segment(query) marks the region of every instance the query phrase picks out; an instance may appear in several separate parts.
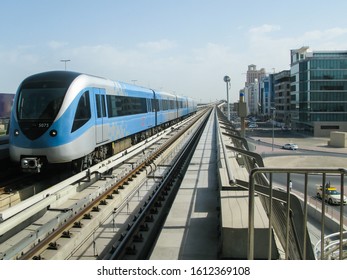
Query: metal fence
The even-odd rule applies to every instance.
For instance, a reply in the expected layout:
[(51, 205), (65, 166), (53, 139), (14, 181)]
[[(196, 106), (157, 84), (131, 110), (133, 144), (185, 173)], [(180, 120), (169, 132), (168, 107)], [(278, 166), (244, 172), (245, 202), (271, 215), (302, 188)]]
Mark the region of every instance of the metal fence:
[[(336, 257), (336, 251), (339, 259), (343, 259), (344, 255), (343, 248), (346, 241), (344, 237), (344, 215), (343, 211), (344, 189), (344, 177), (347, 173), (347, 169), (321, 168), (270, 168), (261, 167), (252, 169), (249, 176), (249, 234), (248, 238), (249, 244), (248, 258), (253, 260), (254, 252), (254, 198), (257, 194), (262, 198), (263, 204), (269, 217), (269, 229), (273, 227), (283, 248), (285, 259), (310, 259), (314, 258), (325, 259), (331, 258), (333, 253)], [(341, 201), (338, 221), (332, 221), (327, 214), (326, 192), (322, 191), (321, 209), (318, 209), (320, 215), (319, 219), (321, 228), (320, 229), (320, 240), (326, 240), (325, 228), (328, 223), (336, 223), (339, 231), (334, 235), (338, 238), (333, 245), (326, 242), (320, 242), (320, 248), (313, 250), (307, 230), (308, 218), (311, 206), (308, 195), (309, 175), (316, 175), (321, 176), (321, 185), (325, 186), (327, 182), (327, 176), (335, 175), (339, 176), (341, 185), (340, 196)], [(290, 179), (292, 174), (304, 174), (304, 180), (303, 199), (301, 199), (290, 191)], [(282, 191), (275, 189), (272, 178), (275, 173), (287, 174), (287, 183), (286, 190)]]

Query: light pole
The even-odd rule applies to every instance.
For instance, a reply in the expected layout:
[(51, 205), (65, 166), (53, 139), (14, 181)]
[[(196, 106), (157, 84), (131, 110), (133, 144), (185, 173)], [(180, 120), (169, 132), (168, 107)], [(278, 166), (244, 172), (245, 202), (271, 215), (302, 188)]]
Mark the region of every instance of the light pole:
[(272, 151), (274, 151), (274, 128), (275, 118), (275, 114), (276, 108), (275, 107), (271, 107), (272, 113)]
[(226, 82), (227, 99), (227, 118), (230, 122), (230, 113), (229, 98), (229, 89), (230, 77), (226, 75), (225, 77), (224, 75), (224, 82)]
[(240, 91), (240, 97), (238, 107), (238, 116), (240, 117), (241, 123), (241, 137), (245, 138), (245, 119), (247, 115), (247, 106), (245, 101), (244, 92)]
[(59, 61), (64, 62), (65, 66), (64, 64), (65, 68), (64, 66), (66, 72), (66, 63), (72, 61), (68, 59), (63, 59)]

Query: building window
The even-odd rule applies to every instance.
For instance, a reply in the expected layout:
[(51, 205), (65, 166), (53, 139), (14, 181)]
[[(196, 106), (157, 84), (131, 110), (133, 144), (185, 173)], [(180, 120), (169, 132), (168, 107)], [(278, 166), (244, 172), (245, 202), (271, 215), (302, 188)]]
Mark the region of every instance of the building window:
[(321, 125), (321, 129), (324, 130), (338, 130), (341, 128), (337, 125)]

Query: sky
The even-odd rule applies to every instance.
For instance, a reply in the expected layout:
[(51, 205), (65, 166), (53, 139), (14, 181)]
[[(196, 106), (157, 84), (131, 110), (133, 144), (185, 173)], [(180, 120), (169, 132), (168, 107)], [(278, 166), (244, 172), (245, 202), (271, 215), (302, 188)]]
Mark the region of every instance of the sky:
[(290, 50), (308, 46), (313, 50), (347, 50), (347, 0), (332, 0), (327, 2), (302, 0), (281, 1), (275, 0), (249, 1), (218, 0), (47, 0), (0, 0), (0, 93), (15, 93), (21, 81), (30, 75), (45, 71), (64, 70), (66, 64), (60, 60), (70, 60), (66, 65), (67, 70), (90, 74), (118, 81), (122, 81), (193, 98), (200, 102), (211, 102), (226, 98), (226, 85), (222, 78), (227, 75), (231, 78), (230, 100), (235, 103), (239, 98), (239, 90), (244, 87), (248, 65), (255, 64), (257, 69), (264, 68), (269, 73), (290, 69)]

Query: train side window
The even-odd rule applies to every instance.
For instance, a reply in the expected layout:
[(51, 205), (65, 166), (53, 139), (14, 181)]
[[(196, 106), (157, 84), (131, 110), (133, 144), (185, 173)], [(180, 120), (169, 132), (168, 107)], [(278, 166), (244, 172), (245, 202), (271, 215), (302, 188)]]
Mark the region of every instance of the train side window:
[(151, 99), (146, 99), (147, 107), (147, 112), (152, 112), (152, 104)]
[(159, 111), (159, 104), (158, 99), (152, 99), (153, 108), (153, 112), (155, 112)]
[(97, 118), (106, 117), (106, 111), (105, 100), (104, 95), (98, 94), (97, 93), (96, 97), (97, 113), (97, 117), (99, 117)]
[(73, 132), (81, 127), (86, 123), (88, 122), (91, 117), (90, 100), (89, 95), (89, 91), (85, 91), (82, 95), (79, 100), (75, 115), (73, 124), (71, 132)]
[(111, 95), (107, 95), (107, 103), (108, 115), (110, 118), (119, 116), (118, 115), (117, 111), (117, 103), (116, 96)]

